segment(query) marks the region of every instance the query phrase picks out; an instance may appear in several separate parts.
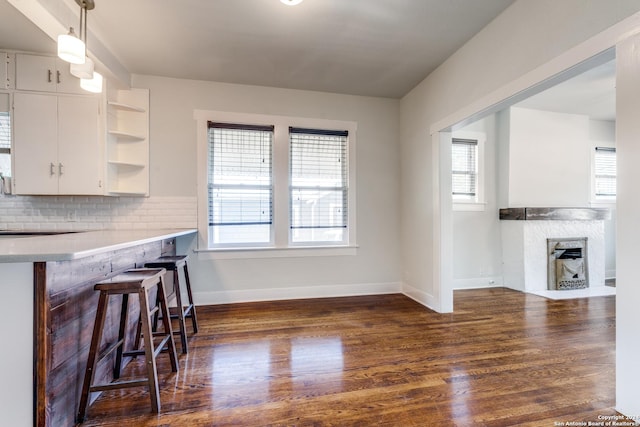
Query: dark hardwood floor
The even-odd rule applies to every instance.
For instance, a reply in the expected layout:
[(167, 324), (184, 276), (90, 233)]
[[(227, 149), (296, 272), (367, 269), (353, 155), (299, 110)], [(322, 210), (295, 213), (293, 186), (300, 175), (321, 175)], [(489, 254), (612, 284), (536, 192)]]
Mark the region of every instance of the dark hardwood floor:
[[(89, 409), (85, 426), (491, 426), (553, 426), (557, 423), (603, 421), (598, 417), (615, 415), (615, 297), (606, 297), (555, 301), (502, 288), (456, 291), (454, 314), (436, 314), (402, 295), (356, 297), (197, 307), (201, 331), (190, 339), (189, 354), (180, 356), (180, 373), (171, 375), (167, 356), (158, 357), (162, 407), (161, 415), (151, 414), (147, 390), (139, 388), (104, 393)], [(143, 360), (131, 362), (124, 374), (142, 372)]]

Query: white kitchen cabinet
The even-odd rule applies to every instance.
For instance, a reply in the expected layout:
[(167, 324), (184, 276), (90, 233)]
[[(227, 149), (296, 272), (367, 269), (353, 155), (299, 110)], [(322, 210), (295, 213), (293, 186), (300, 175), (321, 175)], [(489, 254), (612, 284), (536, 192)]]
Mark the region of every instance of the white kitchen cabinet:
[(15, 194), (30, 195), (99, 195), (104, 194), (102, 144), (99, 135), (99, 98), (94, 96), (67, 96), (47, 94), (14, 93), (14, 110), (13, 185)]
[(17, 90), (23, 90), (47, 92), (82, 94), (87, 94), (80, 86), (80, 79), (70, 74), (70, 64), (56, 57), (21, 53), (15, 54), (16, 69), (15, 86)]
[(14, 89), (15, 85), (15, 73), (14, 60), (15, 56), (13, 53), (1, 52), (0, 50), (0, 90), (5, 89)]
[(134, 195), (149, 196), (149, 91), (145, 89), (132, 89), (130, 90), (120, 90), (109, 92), (109, 99), (107, 106), (107, 194), (114, 195)]

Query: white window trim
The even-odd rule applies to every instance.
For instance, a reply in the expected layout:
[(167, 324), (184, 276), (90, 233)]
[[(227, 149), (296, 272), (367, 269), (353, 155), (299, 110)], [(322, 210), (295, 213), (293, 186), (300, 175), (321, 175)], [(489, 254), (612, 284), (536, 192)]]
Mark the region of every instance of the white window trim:
[[(354, 255), (357, 247), (356, 240), (356, 140), (357, 122), (258, 114), (204, 110), (194, 110), (197, 129), (197, 163), (198, 229), (199, 233), (197, 251), (208, 253), (200, 256), (219, 259), (228, 258), (258, 258), (296, 256), (319, 256)], [(208, 247), (208, 210), (207, 195), (208, 121), (228, 123), (240, 123), (262, 125), (274, 125), (273, 168), (273, 222), (274, 242), (272, 246), (264, 247)], [(336, 129), (349, 131), (348, 158), (349, 165), (348, 176), (348, 201), (349, 205), (348, 218), (348, 241), (344, 244), (322, 244), (314, 243), (307, 245), (289, 243), (289, 131), (289, 126), (298, 127), (336, 130)]]
[(592, 145), (591, 150), (591, 158), (590, 156), (591, 164), (591, 187), (590, 191), (591, 203), (590, 201), (591, 206), (605, 206), (615, 205), (617, 200), (617, 196), (600, 196), (596, 195), (595, 161), (596, 148), (600, 147), (607, 148), (616, 148), (614, 144), (608, 143), (603, 143), (602, 141), (598, 141), (598, 143)]
[(483, 211), (486, 209), (485, 190), (485, 152), (486, 134), (482, 132), (464, 131), (454, 131), (452, 134), (452, 141), (454, 138), (476, 140), (477, 142), (477, 185), (475, 197), (466, 199), (452, 197), (452, 207), (453, 211)]

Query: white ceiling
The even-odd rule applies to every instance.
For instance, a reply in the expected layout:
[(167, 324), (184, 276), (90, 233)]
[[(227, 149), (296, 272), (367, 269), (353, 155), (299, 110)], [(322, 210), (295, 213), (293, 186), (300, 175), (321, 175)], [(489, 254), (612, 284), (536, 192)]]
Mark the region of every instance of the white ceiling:
[[(89, 14), (89, 28), (131, 73), (362, 95), (398, 98), (404, 95), (514, 1), (506, 0), (305, 0), (300, 5), (291, 7), (273, 0), (95, 0), (96, 6)], [(42, 41), (4, 0), (0, 0), (0, 48), (28, 50), (31, 41), (42, 51)], [(73, 1), (63, 0), (69, 5), (74, 5)]]
[(34, 24), (5, 0), (0, 0), (0, 49), (7, 49), (28, 51), (41, 52), (54, 52), (56, 47), (55, 42), (43, 32), (37, 28)]
[(586, 115), (593, 119), (614, 121), (616, 112), (615, 107), (615, 85), (616, 81), (615, 70), (615, 60), (596, 67), (529, 98), (515, 105), (521, 107), (562, 113)]

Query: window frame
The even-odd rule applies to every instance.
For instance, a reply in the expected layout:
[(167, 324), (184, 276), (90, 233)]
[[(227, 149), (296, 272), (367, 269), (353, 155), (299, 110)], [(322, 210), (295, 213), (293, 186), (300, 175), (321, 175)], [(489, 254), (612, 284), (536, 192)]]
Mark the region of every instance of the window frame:
[(6, 96), (7, 103), (6, 107), (0, 107), (0, 112), (8, 113), (9, 129), (9, 148), (4, 148), (0, 147), (0, 155), (9, 155), (9, 174), (4, 176), (8, 177), (12, 177), (13, 167), (13, 159), (12, 155), (13, 141), (13, 121), (12, 106), (13, 101), (11, 92), (0, 91), (0, 96)]
[[(198, 227), (199, 235), (196, 250), (200, 256), (216, 259), (285, 257), (292, 256), (316, 256), (355, 255), (357, 247), (356, 238), (356, 214), (357, 210), (356, 173), (356, 145), (357, 123), (352, 121), (331, 120), (272, 115), (204, 110), (193, 110), (197, 128), (197, 137)], [(208, 122), (225, 123), (239, 123), (269, 126), (274, 125), (274, 138), (272, 152), (273, 196), (273, 244), (266, 246), (250, 245), (209, 247), (208, 223)], [(348, 218), (347, 237), (345, 242), (317, 242), (292, 244), (290, 240), (290, 226), (289, 197), (290, 191), (289, 154), (289, 127), (348, 131), (347, 155), (348, 167)]]
[[(467, 197), (461, 196), (458, 197), (451, 194), (452, 204), (453, 211), (484, 211), (486, 206), (485, 195), (485, 154), (486, 134), (482, 132), (464, 131), (453, 131), (451, 138), (451, 147), (454, 139), (473, 140), (477, 142), (476, 163), (477, 161), (476, 180), (476, 195)], [(453, 169), (450, 177), (453, 179)]]
[[(211, 191), (217, 188), (218, 190), (241, 189), (257, 191), (268, 189), (271, 195), (270, 206), (270, 219), (268, 235), (269, 239), (265, 242), (259, 242), (245, 243), (241, 242), (215, 243), (211, 235), (208, 232), (208, 247), (212, 248), (241, 247), (249, 247), (272, 246), (274, 239), (273, 214), (273, 157), (274, 135), (274, 129), (267, 126), (261, 126), (249, 125), (238, 123), (216, 123), (211, 121), (207, 123), (208, 143), (208, 149), (207, 158), (209, 162), (210, 146), (209, 132), (213, 129), (243, 131), (249, 131), (270, 132), (271, 136), (269, 151), (269, 159), (271, 163), (269, 166), (270, 176), (270, 180), (269, 184), (252, 185), (228, 184), (218, 184), (210, 182), (208, 173), (207, 185), (208, 197), (207, 203), (208, 225), (207, 232), (211, 231), (216, 224), (211, 222), (211, 212), (209, 212), (209, 208), (213, 203), (211, 199)], [(233, 225), (231, 224), (217, 224), (220, 225)], [(243, 225), (241, 222), (236, 225)], [(211, 167), (211, 162), (207, 168)], [(228, 127), (223, 126), (228, 124)]]
[[(289, 239), (289, 246), (294, 247), (303, 247), (311, 245), (336, 246), (348, 244), (348, 238), (349, 221), (348, 217), (350, 204), (348, 199), (349, 191), (349, 157), (348, 153), (349, 141), (348, 131), (324, 129), (320, 129), (298, 128), (290, 127), (288, 136), (289, 140), (289, 166), (288, 170), (289, 176)], [(337, 136), (346, 137), (346, 148), (343, 159), (346, 164), (346, 177), (342, 176), (343, 180), (340, 191), (346, 192), (347, 196), (346, 206), (342, 206), (347, 209), (347, 233), (342, 232), (342, 239), (338, 241), (324, 241), (318, 240), (294, 241), (294, 231), (293, 220), (291, 216), (294, 210), (293, 201), (293, 189), (301, 190), (305, 187), (293, 184), (293, 157), (291, 149), (293, 144), (292, 134), (305, 135), (309, 135), (313, 134), (327, 136)], [(319, 186), (315, 189), (328, 188)], [(333, 190), (339, 190), (336, 186)]]
[[(597, 144), (599, 145), (594, 145), (591, 151), (592, 166), (591, 171), (591, 194), (592, 204), (609, 204), (616, 203), (617, 197), (617, 187), (616, 190), (616, 195), (600, 195), (596, 194), (597, 185), (596, 184), (596, 154), (599, 149), (607, 151), (613, 151), (617, 155), (616, 146)], [(616, 169), (616, 183), (617, 181), (617, 167)]]

